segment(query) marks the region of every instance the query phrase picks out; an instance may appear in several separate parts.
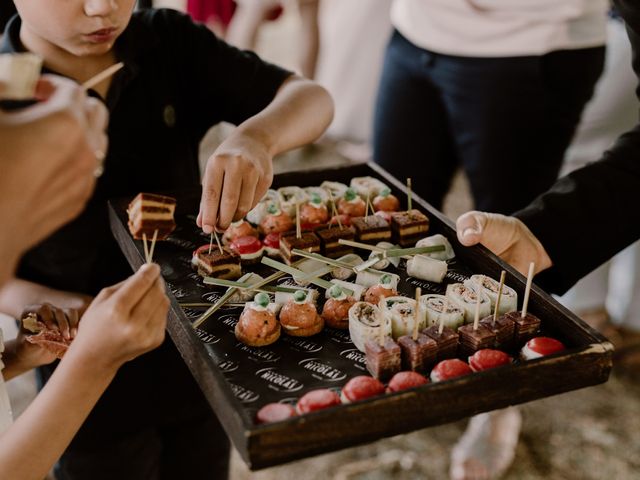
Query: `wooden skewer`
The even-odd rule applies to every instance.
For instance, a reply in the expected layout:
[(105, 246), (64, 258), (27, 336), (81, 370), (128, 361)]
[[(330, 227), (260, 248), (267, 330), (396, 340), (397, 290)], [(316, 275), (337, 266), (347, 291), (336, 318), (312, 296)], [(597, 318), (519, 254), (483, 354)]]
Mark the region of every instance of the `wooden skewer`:
[(301, 228), (300, 219), (299, 204), (296, 200), (295, 208), (296, 206), (296, 238), (299, 239), (301, 238)]
[(412, 209), (412, 182), (410, 177), (408, 178), (407, 179), (408, 201), (408, 211), (411, 211)]
[(345, 245), (357, 248), (359, 248), (381, 253), (386, 250), (386, 249), (372, 245), (345, 239), (338, 239), (338, 244)]
[[(261, 263), (296, 277), (304, 276), (305, 272), (272, 259), (268, 257), (262, 257)], [(317, 278), (309, 278), (308, 281), (322, 288), (327, 289), (335, 285), (323, 279)]]
[(535, 265), (534, 262), (530, 262), (527, 278), (527, 281), (521, 314), (521, 318), (525, 318), (527, 313), (528, 305), (533, 278)]
[(124, 63), (122, 61), (111, 66), (99, 73), (92, 77), (81, 85), (84, 90), (88, 90), (94, 87), (111, 76), (124, 67)]
[(473, 327), (474, 332), (478, 329), (480, 317), (480, 292), (476, 292), (476, 300), (475, 313)]
[(218, 236), (216, 231), (215, 230), (212, 232), (216, 242), (217, 246), (219, 250), (220, 254), (222, 254), (224, 253)]
[(361, 272), (368, 269), (372, 267), (382, 259), (382, 257), (378, 255), (376, 255), (364, 262), (354, 267), (353, 269), (356, 273)]
[(157, 228), (154, 232), (152, 239), (151, 246), (149, 252), (149, 256), (147, 262), (147, 263), (151, 263), (153, 259), (153, 256), (157, 239), (158, 234), (158, 230)]
[(148, 246), (146, 233), (144, 231), (143, 234), (143, 246), (145, 257), (145, 263), (149, 263), (149, 251)]
[(438, 333), (440, 336), (443, 332), (444, 326), (444, 318), (445, 317), (441, 316), (439, 324)]
[(332, 206), (332, 210), (333, 216), (335, 216), (338, 223), (340, 229), (342, 230), (342, 224), (340, 220), (340, 215), (339, 215), (335, 201), (331, 191), (329, 189), (328, 191), (329, 195)]
[(365, 217), (368, 217), (369, 215), (369, 210), (370, 196), (370, 192), (367, 192), (365, 208)]
[(210, 242), (208, 252), (209, 256), (210, 255), (212, 250), (213, 242), (214, 239), (213, 232), (210, 235)]
[(497, 320), (500, 303), (504, 285), (506, 275), (506, 271), (502, 270), (500, 278), (500, 282), (497, 295), (495, 307), (493, 317), (493, 324), (494, 326)]
[(194, 321), (192, 325), (194, 329), (197, 328), (209, 318), (218, 310), (237, 292), (237, 288), (232, 287), (228, 289), (226, 293), (213, 305), (203, 313), (204, 314)]
[(420, 307), (421, 287), (417, 287), (415, 293), (415, 302), (416, 302), (414, 314), (414, 322), (412, 339), (417, 342), (418, 336), (418, 328), (420, 313)]
[(379, 345), (384, 348), (384, 337), (385, 339), (384, 330), (384, 318), (382, 314), (379, 317), (380, 322), (379, 331)]

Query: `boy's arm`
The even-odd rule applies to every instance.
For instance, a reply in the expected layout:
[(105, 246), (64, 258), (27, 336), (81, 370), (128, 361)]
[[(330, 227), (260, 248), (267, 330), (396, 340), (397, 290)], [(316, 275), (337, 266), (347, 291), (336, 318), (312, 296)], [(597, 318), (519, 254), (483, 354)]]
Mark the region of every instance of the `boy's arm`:
[(203, 194), (197, 223), (208, 234), (215, 228), (226, 229), (233, 220), (241, 219), (263, 196), (271, 184), (273, 177), (272, 161), (274, 156), (290, 149), (312, 142), (322, 134), (333, 118), (333, 102), (327, 91), (323, 87), (293, 74), (280, 87), (271, 103), (260, 112), (241, 123), (214, 153), (208, 162), (203, 179)]

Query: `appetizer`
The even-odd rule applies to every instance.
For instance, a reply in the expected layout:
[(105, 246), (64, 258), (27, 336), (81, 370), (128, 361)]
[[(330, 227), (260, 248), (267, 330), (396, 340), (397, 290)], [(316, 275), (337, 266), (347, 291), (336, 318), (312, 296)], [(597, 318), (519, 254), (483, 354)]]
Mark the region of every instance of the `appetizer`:
[[(332, 277), (339, 280), (347, 280), (355, 274), (353, 268), (337, 267), (331, 270)], [(340, 261), (346, 264), (350, 265), (354, 267), (363, 263), (363, 259), (357, 254), (350, 253), (343, 256), (339, 258)]]
[(437, 260), (425, 255), (420, 254), (414, 256), (407, 261), (407, 273), (412, 277), (437, 283), (442, 283), (448, 270), (448, 264), (444, 261)]
[(416, 327), (415, 322), (418, 321), (417, 329), (420, 331), (426, 327), (426, 320), (423, 309), (419, 308), (417, 316), (415, 311), (416, 305), (416, 300), (402, 296), (393, 296), (381, 299), (378, 306), (383, 315), (390, 321), (392, 330), (392, 335), (394, 339), (402, 336), (411, 334)]
[(509, 364), (511, 363), (512, 359), (509, 355), (502, 351), (491, 349), (485, 349), (477, 351), (473, 356), (469, 357), (469, 365), (474, 372), (477, 372)]
[(235, 327), (235, 335), (238, 340), (244, 344), (249, 346), (258, 347), (269, 345), (277, 341), (280, 335), (281, 330), (281, 326), (272, 310), (268, 308), (270, 303), (269, 296), (264, 293), (259, 293), (254, 297), (254, 301), (247, 303)]
[(347, 215), (351, 217), (363, 217), (366, 212), (366, 205), (364, 200), (356, 194), (356, 193), (353, 189), (349, 188), (341, 198), (337, 202), (337, 209), (339, 214), (343, 215)]
[(393, 289), (397, 289), (398, 284), (400, 279), (398, 275), (381, 271), (377, 271), (372, 269), (368, 269), (357, 273), (356, 279), (356, 283), (366, 288), (376, 285), (380, 283), (383, 276), (388, 275), (391, 277), (391, 285)]
[(259, 263), (264, 253), (264, 247), (261, 241), (256, 236), (244, 236), (242, 237), (238, 237), (233, 240), (230, 245), (230, 249), (239, 255), (243, 264), (248, 265)]
[(353, 227), (344, 225), (340, 228), (337, 224), (330, 226), (320, 227), (315, 230), (316, 235), (319, 237), (322, 251), (325, 256), (329, 258), (337, 258), (349, 254), (353, 252), (353, 248), (349, 246), (340, 244), (339, 239), (354, 240), (355, 236), (355, 231)]
[(300, 224), (312, 226), (326, 223), (329, 219), (329, 213), (326, 206), (323, 202), (320, 196), (316, 193), (312, 193), (309, 202), (304, 204), (300, 207)]
[(523, 360), (530, 360), (553, 354), (564, 350), (565, 348), (564, 344), (557, 340), (549, 337), (537, 337), (528, 341), (522, 349), (520, 353), (520, 358)]
[(410, 335), (405, 335), (398, 338), (397, 342), (401, 349), (402, 365), (405, 370), (416, 371), (425, 371), (431, 368), (437, 362), (438, 346), (437, 342), (428, 336), (422, 333), (418, 333), (415, 339)]
[(213, 277), (223, 279), (238, 279), (241, 275), (241, 257), (227, 247), (223, 247), (222, 252), (216, 247), (208, 244), (200, 247), (194, 251), (192, 258), (192, 265), (199, 275), (203, 277)]
[(428, 232), (429, 226), (429, 221), (427, 216), (417, 210), (413, 209), (409, 211), (395, 212), (391, 214), (391, 225), (394, 241), (404, 247), (413, 245)]
[(285, 304), (280, 312), (280, 322), (285, 333), (291, 336), (305, 337), (312, 336), (320, 332), (324, 327), (324, 320), (318, 314), (315, 305), (310, 301), (307, 291), (299, 290), (294, 294), (294, 298)]
[(391, 336), (391, 326), (389, 321), (383, 316), (381, 311), (375, 306), (365, 302), (357, 302), (349, 309), (349, 331), (351, 339), (358, 350), (365, 352), (365, 344), (369, 339), (377, 340), (382, 337), (387, 337)]
[[(29, 343), (40, 346), (55, 356), (60, 360), (66, 352), (72, 341), (71, 337), (67, 340), (59, 330), (48, 328), (44, 322), (40, 321), (36, 313), (30, 312), (23, 316), (21, 320), (22, 326), (28, 333), (25, 338)], [(78, 315), (76, 310), (75, 315)]]
[(458, 328), (459, 342), (459, 353), (461, 357), (466, 358), (480, 350), (495, 347), (496, 336), (494, 332), (480, 323), (475, 330), (473, 324), (468, 324)]
[[(365, 291), (365, 287), (354, 283), (343, 281), (338, 279), (334, 279), (330, 281), (332, 284), (339, 285), (343, 290), (348, 291), (352, 292), (349, 294), (357, 301), (361, 300)], [(326, 294), (326, 298), (329, 298), (329, 293), (327, 290)]]
[(245, 220), (241, 220), (236, 222), (232, 222), (223, 235), (222, 239), (223, 245), (228, 245), (237, 239), (243, 237), (249, 236), (257, 238), (260, 236), (257, 231), (250, 223)]
[(362, 375), (352, 378), (343, 388), (340, 396), (342, 403), (346, 404), (367, 399), (373, 397), (381, 395), (385, 392), (385, 387), (380, 381), (372, 377)]
[(446, 296), (455, 302), (463, 309), (465, 316), (465, 322), (468, 323), (473, 322), (475, 315), (477, 298), (480, 297), (480, 317), (483, 318), (491, 313), (491, 302), (488, 296), (482, 292), (480, 292), (471, 284), (454, 283), (447, 286), (446, 292)]
[(383, 298), (398, 296), (398, 293), (392, 285), (392, 278), (390, 274), (386, 274), (381, 276), (378, 284), (372, 286), (367, 289), (364, 297), (364, 301), (377, 305), (378, 305)]
[(438, 326), (442, 323), (446, 327), (456, 330), (460, 326), (464, 324), (464, 311), (458, 304), (446, 296), (437, 294), (428, 294), (420, 297), (420, 303), (426, 312), (427, 324), (433, 326)]
[(492, 315), (483, 318), (480, 322), (480, 324), (493, 332), (495, 336), (495, 341), (494, 348), (508, 350), (512, 348), (515, 331), (515, 323), (512, 318), (511, 318), (504, 315), (497, 317), (494, 322), (494, 316)]
[(0, 81), (3, 85), (3, 90), (0, 96), (1, 100), (32, 100), (36, 98), (36, 88), (41, 72), (43, 59), (39, 56), (31, 53), (0, 54)]
[(266, 214), (260, 223), (259, 229), (263, 235), (267, 235), (271, 233), (281, 233), (289, 231), (295, 227), (293, 220), (288, 214), (283, 211), (274, 203), (273, 203), (268, 206)]
[(449, 360), (444, 360), (438, 363), (431, 372), (430, 377), (431, 381), (434, 382), (445, 381), (472, 373), (473, 372), (469, 365), (461, 360), (457, 359), (447, 359)]
[(290, 216), (295, 218), (296, 204), (302, 205), (309, 200), (307, 193), (301, 188), (297, 186), (288, 186), (277, 189), (279, 200), (280, 208)]
[(391, 240), (391, 230), (388, 222), (379, 216), (373, 215), (369, 215), (367, 216), (351, 218), (351, 224), (355, 229), (357, 241), (369, 244), (374, 244), (381, 241)]
[(281, 235), (280, 240), (280, 245), (281, 255), (287, 264), (292, 264), (292, 257), (296, 254), (293, 254), (292, 250), (297, 249), (306, 251), (312, 253), (320, 253), (320, 239), (312, 232), (306, 231), (301, 233), (300, 237), (297, 236), (296, 232), (288, 232)]
[[(315, 195), (319, 196), (322, 202), (326, 206), (330, 206), (330, 197), (329, 193), (326, 189), (321, 186), (318, 187), (312, 186), (310, 187), (306, 187), (303, 189), (307, 195), (311, 199)], [(338, 195), (338, 197), (340, 196), (342, 195)], [(345, 188), (346, 190), (346, 185)]]
[(315, 411), (340, 405), (341, 403), (340, 396), (331, 390), (327, 389), (317, 389), (319, 390), (314, 390), (307, 393), (300, 398), (296, 406), (296, 410), (299, 415), (310, 413)]
[(390, 189), (386, 187), (380, 191), (378, 195), (374, 197), (372, 203), (373, 207), (376, 212), (381, 211), (390, 212), (394, 212), (400, 210), (400, 203), (397, 197), (391, 193)]
[(529, 312), (522, 318), (522, 312), (518, 311), (519, 312), (511, 312), (504, 315), (506, 318), (513, 320), (515, 324), (514, 341), (514, 345), (518, 347), (526, 342), (536, 336), (540, 328), (541, 322), (539, 318)]
[(296, 410), (293, 406), (282, 403), (270, 403), (261, 408), (256, 415), (256, 422), (259, 424), (273, 423), (286, 420), (297, 415)]
[(439, 326), (434, 325), (421, 332), (433, 339), (437, 344), (438, 348), (437, 357), (438, 361), (455, 358), (457, 356), (458, 350), (459, 335), (451, 328), (447, 327), (443, 327), (441, 332)]
[(382, 381), (386, 381), (401, 370), (401, 350), (398, 344), (390, 338), (385, 336), (382, 341), (375, 339), (368, 340), (365, 345), (366, 363), (367, 368), (372, 376)]
[(276, 232), (272, 232), (265, 236), (262, 243), (265, 249), (266, 256), (275, 257), (281, 257), (280, 242), (281, 233)]
[(347, 295), (339, 285), (333, 285), (328, 291), (329, 297), (323, 306), (322, 315), (321, 315), (327, 326), (338, 329), (349, 329), (349, 310), (356, 302), (355, 298)]
[[(499, 287), (500, 283), (487, 275), (472, 275), (466, 283), (468, 282), (473, 284), (474, 288), (478, 289), (488, 296), (491, 301), (491, 309), (495, 308)], [(499, 305), (498, 314), (502, 314), (518, 310), (517, 309), (517, 304), (518, 300), (517, 293), (511, 288), (506, 285), (503, 285)]]
[[(235, 293), (229, 298), (229, 303), (243, 303), (250, 302), (253, 298), (255, 294), (252, 290), (246, 289), (236, 289)], [(250, 272), (248, 272), (238, 279), (238, 282), (246, 283), (252, 285), (257, 283), (263, 279), (260, 275)]]
[(446, 237), (440, 234), (436, 234), (425, 238), (424, 238), (416, 242), (415, 247), (424, 247), (437, 246), (441, 245), (445, 247), (445, 251), (434, 252), (423, 254), (437, 260), (446, 261), (455, 258), (455, 253), (452, 246)]
[(143, 234), (150, 240), (157, 230), (157, 235), (156, 240), (164, 240), (172, 233), (176, 226), (174, 219), (174, 215), (176, 204), (175, 198), (162, 195), (146, 193), (139, 193), (130, 203), (127, 208), (129, 229), (134, 239), (143, 239)]
[(388, 394), (414, 388), (430, 383), (428, 379), (422, 375), (413, 371), (403, 371), (395, 374), (389, 382), (387, 389)]
[(246, 218), (251, 224), (259, 226), (268, 213), (268, 209), (270, 205), (274, 204), (277, 206), (279, 203), (279, 198), (278, 194), (275, 190), (269, 189), (265, 195), (260, 201), (252, 210), (247, 213)]
[(348, 186), (344, 184), (339, 182), (327, 181), (323, 181), (319, 187), (323, 189), (334, 199), (338, 199), (344, 196), (348, 188)]
[[(383, 256), (378, 262), (374, 264), (371, 268), (379, 270), (383, 270), (387, 268), (391, 263), (396, 267), (398, 267), (400, 263), (400, 257), (387, 257)], [(387, 250), (391, 249), (396, 246), (389, 242), (377, 242), (376, 247)], [(374, 251), (372, 251), (369, 256), (369, 259), (379, 255), (381, 253)]]
[(359, 195), (363, 198), (370, 198), (372, 199), (385, 189), (388, 189), (387, 185), (375, 178), (370, 176), (366, 176), (364, 177), (353, 177), (350, 183), (350, 187)]

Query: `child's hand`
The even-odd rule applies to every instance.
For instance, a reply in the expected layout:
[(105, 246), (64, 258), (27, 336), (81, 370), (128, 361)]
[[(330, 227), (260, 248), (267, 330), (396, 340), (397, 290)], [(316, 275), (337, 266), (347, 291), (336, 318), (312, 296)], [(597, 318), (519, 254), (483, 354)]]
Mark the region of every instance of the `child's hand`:
[(124, 363), (160, 345), (164, 339), (169, 300), (166, 295), (164, 282), (160, 276), (160, 269), (155, 263), (142, 266), (139, 271), (120, 284), (103, 289), (91, 304), (82, 318), (77, 335), (67, 354), (82, 355), (85, 360), (111, 368), (117, 368)]
[[(21, 316), (23, 318), (30, 314), (35, 314), (38, 321), (44, 324), (49, 331), (54, 332), (59, 332), (65, 341), (69, 342), (74, 339), (77, 333), (79, 318), (79, 314), (77, 310), (73, 309), (63, 309), (50, 304), (43, 304), (31, 306), (25, 309)], [(22, 324), (17, 337), (16, 350), (16, 356), (18, 361), (27, 368), (32, 368), (51, 363), (57, 358), (55, 353), (41, 344), (33, 344), (27, 340), (27, 336), (33, 333), (27, 331)]]
[(225, 230), (232, 221), (240, 220), (257, 204), (267, 191), (273, 180), (272, 154), (264, 141), (255, 138), (247, 133), (234, 133), (221, 144), (208, 161), (203, 179), (203, 191), (197, 223), (207, 235), (215, 229)]

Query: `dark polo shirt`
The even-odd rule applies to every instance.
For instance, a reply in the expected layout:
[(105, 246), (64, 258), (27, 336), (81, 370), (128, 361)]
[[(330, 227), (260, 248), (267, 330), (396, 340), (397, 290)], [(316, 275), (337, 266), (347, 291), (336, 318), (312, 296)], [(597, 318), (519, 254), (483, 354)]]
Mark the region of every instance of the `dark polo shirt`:
[[(28, 253), (20, 266), (20, 277), (56, 288), (93, 294), (131, 274), (131, 270), (110, 233), (106, 200), (115, 197), (134, 195), (141, 191), (158, 191), (196, 187), (200, 184), (198, 164), (198, 147), (203, 136), (210, 127), (222, 121), (238, 124), (261, 111), (269, 104), (290, 72), (265, 62), (252, 53), (240, 51), (221, 41), (205, 27), (193, 24), (187, 16), (171, 10), (147, 10), (134, 13), (128, 26), (114, 46), (117, 59), (126, 66), (114, 76), (106, 101), (111, 116), (108, 131), (110, 143), (103, 176), (99, 180), (95, 192), (83, 214)], [(88, 447), (91, 442), (107, 441), (124, 433), (166, 421), (179, 421), (180, 416), (193, 414), (199, 407), (206, 408), (202, 395), (171, 341), (167, 339), (162, 347), (123, 366), (72, 445), (79, 448)], [(8, 25), (1, 52), (25, 51), (19, 39), (20, 18), (15, 15)]]

